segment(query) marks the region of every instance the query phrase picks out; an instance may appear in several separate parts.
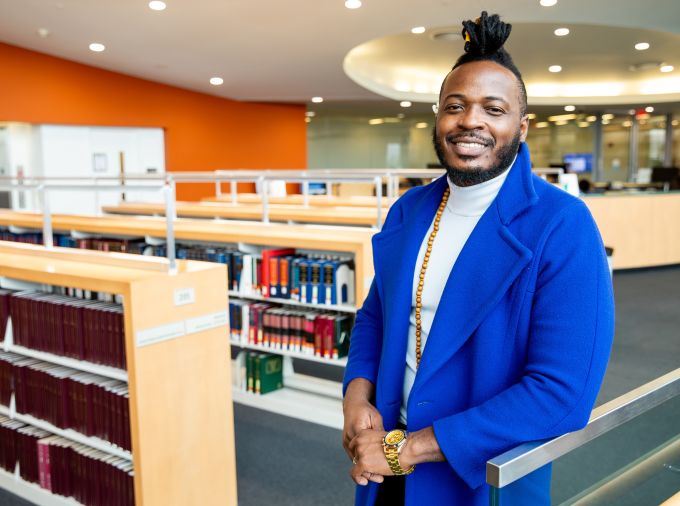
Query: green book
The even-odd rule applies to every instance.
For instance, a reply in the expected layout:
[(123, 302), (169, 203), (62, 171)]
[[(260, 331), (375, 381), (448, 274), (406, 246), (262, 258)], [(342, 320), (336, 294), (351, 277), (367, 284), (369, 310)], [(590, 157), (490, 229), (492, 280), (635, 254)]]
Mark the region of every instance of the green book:
[(259, 358), (259, 362), (256, 369), (256, 373), (259, 377), (260, 388), (258, 393), (264, 394), (283, 388), (283, 356), (272, 354), (262, 354)]
[(261, 358), (266, 354), (255, 354), (253, 364), (254, 388), (254, 392), (257, 394), (261, 394), (261, 379), (260, 368)]
[(353, 317), (349, 315), (342, 315), (344, 316), (339, 316), (334, 319), (334, 333), (333, 354), (332, 358), (336, 359), (347, 356), (349, 351), (350, 337), (353, 325)]
[(251, 352), (247, 352), (246, 357), (246, 364), (247, 392), (255, 392), (254, 379), (254, 357), (255, 353)]

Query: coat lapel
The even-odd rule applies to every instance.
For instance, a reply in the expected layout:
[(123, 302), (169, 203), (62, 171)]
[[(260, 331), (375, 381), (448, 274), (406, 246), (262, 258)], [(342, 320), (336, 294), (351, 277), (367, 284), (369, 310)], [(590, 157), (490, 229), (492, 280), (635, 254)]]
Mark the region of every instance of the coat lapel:
[(377, 234), (372, 238), (376, 272), (379, 276), (383, 288), (384, 306), (383, 353), (388, 359), (381, 362), (380, 377), (390, 379), (379, 383), (388, 391), (382, 391), (386, 402), (396, 402), (401, 399), (410, 313), (411, 309), (413, 278), (418, 252), (439, 205), (444, 191), (447, 185), (446, 178), (442, 177), (429, 186), (425, 194), (409, 208), (403, 210), (405, 215), (401, 224)]
[(412, 392), (425, 382), (456, 353), (501, 298), (532, 258), (532, 252), (515, 237), (506, 226), (512, 218), (534, 203), (537, 197), (533, 189), (528, 151), (523, 143), (518, 157), (496, 199), (481, 218), (462, 250), (450, 273), (434, 318)]

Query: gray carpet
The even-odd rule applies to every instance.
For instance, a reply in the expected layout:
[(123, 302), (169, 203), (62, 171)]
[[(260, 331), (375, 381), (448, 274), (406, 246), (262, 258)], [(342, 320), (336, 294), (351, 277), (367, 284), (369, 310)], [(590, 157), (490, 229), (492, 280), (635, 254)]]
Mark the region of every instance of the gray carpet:
[[(284, 506), (351, 505), (353, 496), (353, 487), (348, 476), (349, 463), (340, 445), (340, 432), (289, 418), (242, 406), (235, 405), (235, 419), (239, 506)], [(614, 279), (617, 310), (617, 331), (613, 352), (598, 402), (605, 402), (680, 366), (680, 267), (616, 273)], [(611, 474), (635, 458), (651, 450), (677, 433), (677, 422), (680, 418), (680, 398), (615, 431), (605, 437), (558, 461), (554, 467), (553, 494), (555, 504), (570, 503), (568, 498)], [(680, 474), (660, 472), (638, 487), (637, 491), (612, 504), (631, 506), (645, 506), (658, 503), (669, 495), (669, 490), (680, 490)], [(16, 500), (0, 490), (0, 506), (27, 506), (27, 502)]]

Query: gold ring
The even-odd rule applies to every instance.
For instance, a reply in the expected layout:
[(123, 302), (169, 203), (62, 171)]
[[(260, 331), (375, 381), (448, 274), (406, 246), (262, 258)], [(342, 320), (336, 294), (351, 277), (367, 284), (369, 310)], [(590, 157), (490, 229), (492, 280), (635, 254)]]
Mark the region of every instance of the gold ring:
[(357, 463), (357, 457), (355, 457), (357, 456), (353, 457), (352, 461), (353, 465), (356, 465)]

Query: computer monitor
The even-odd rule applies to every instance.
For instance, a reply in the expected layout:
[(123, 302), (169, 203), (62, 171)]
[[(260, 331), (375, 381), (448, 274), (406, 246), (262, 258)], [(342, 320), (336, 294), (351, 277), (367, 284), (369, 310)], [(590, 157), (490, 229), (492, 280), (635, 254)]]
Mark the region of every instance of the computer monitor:
[(679, 175), (679, 169), (676, 167), (653, 167), (651, 175), (651, 183), (668, 183), (672, 184), (677, 182)]
[(309, 182), (308, 185), (309, 190), (309, 194), (314, 195), (323, 195), (327, 193), (327, 191), (326, 184), (321, 182)]
[(563, 160), (567, 168), (568, 172), (577, 173), (592, 172), (592, 167), (593, 157), (592, 153), (572, 153), (563, 155)]

